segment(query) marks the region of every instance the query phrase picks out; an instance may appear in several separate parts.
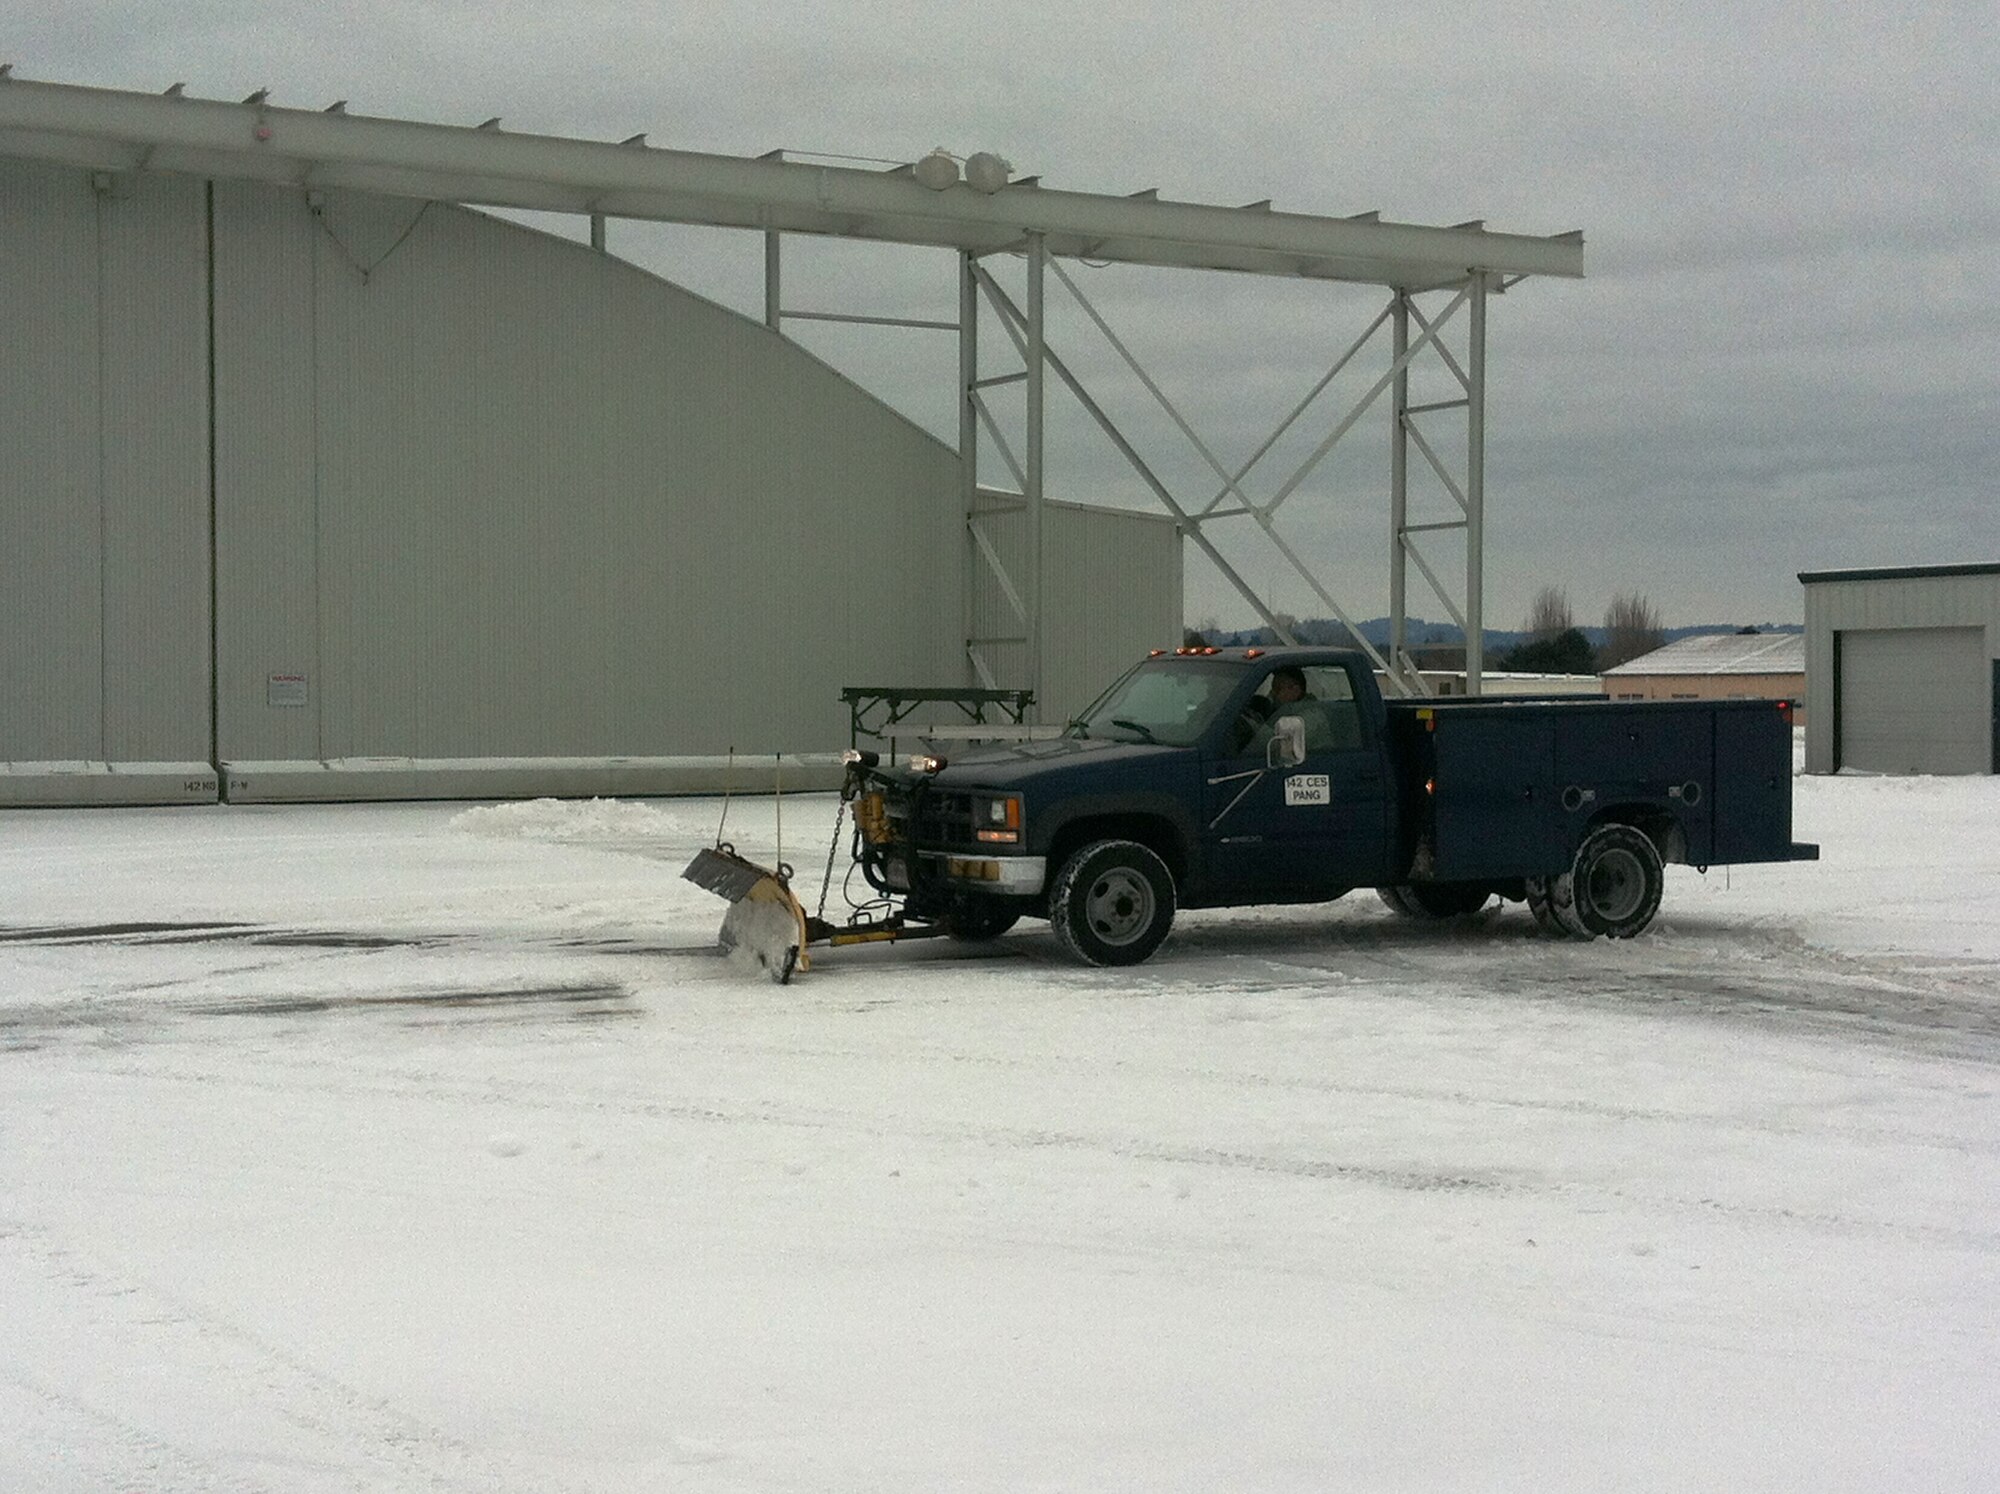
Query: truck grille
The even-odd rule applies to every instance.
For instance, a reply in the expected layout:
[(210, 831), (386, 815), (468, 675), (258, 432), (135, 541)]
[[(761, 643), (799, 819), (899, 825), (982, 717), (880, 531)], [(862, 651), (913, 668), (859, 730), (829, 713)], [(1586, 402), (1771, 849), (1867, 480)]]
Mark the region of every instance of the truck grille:
[(926, 849), (968, 849), (976, 847), (973, 797), (967, 793), (933, 790), (922, 793), (917, 802), (913, 838), (918, 845)]

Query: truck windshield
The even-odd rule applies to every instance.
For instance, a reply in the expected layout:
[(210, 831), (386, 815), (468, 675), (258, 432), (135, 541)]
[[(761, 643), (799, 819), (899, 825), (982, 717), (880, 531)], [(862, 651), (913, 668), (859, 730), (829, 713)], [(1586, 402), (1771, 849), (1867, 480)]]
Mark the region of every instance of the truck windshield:
[(1164, 659), (1144, 661), (1115, 683), (1071, 723), (1069, 735), (1185, 747), (1195, 745), (1209, 729), (1240, 678), (1241, 670), (1216, 660)]

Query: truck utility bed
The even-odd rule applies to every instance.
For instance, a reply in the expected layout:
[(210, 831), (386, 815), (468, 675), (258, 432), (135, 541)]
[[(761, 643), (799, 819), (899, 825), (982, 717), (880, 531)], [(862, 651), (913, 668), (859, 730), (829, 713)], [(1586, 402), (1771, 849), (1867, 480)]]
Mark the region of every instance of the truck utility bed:
[(1468, 881), (1554, 874), (1568, 865), (1583, 826), (1608, 814), (1636, 824), (1652, 820), (1678, 839), (1676, 859), (1696, 865), (1817, 859), (1817, 848), (1792, 841), (1792, 735), (1790, 703), (1769, 700), (1625, 702), (1568, 697), (1559, 701), (1527, 699), (1384, 700), (1393, 750), (1417, 767), (1402, 779), (1404, 812), (1417, 837), (1414, 871), (1441, 881)]

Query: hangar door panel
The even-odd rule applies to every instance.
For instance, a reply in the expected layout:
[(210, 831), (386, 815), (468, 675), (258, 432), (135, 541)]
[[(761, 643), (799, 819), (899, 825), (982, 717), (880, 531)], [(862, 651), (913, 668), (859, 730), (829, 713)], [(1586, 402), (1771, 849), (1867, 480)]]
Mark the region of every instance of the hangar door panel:
[(1891, 773), (1967, 774), (1991, 772), (1991, 730), (1986, 708), (1986, 663), (1983, 628), (1846, 631), (1840, 634), (1839, 766)]

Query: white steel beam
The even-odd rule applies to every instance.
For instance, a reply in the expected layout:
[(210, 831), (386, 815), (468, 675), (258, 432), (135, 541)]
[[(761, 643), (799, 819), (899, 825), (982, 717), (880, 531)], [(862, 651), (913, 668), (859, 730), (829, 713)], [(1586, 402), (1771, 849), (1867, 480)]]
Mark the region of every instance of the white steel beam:
[(0, 154), (100, 169), (153, 171), (369, 191), (424, 199), (869, 239), (990, 252), (1037, 233), (1051, 255), (1423, 288), (1459, 283), (1473, 270), (1573, 277), (1583, 274), (1581, 235), (1543, 237), (1052, 190), (1016, 181), (989, 195), (962, 183), (934, 192), (909, 174), (772, 159), (753, 159), (309, 110), (9, 80), (0, 81)]

